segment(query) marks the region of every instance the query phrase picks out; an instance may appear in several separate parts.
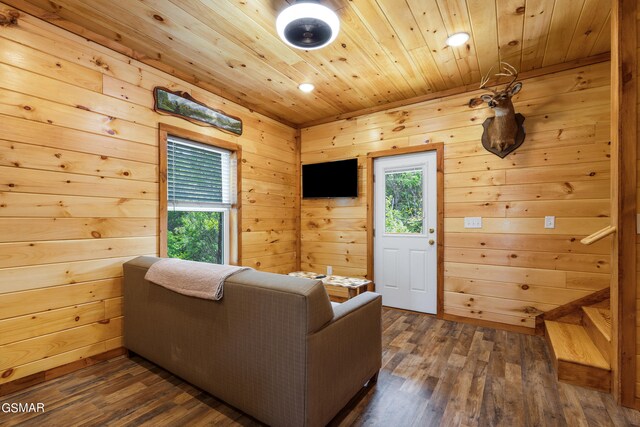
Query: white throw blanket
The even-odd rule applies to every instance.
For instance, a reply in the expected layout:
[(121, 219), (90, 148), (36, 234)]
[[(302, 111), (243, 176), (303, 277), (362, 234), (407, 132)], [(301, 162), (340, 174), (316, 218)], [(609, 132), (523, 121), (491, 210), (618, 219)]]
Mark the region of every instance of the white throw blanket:
[(248, 267), (243, 267), (197, 262), (172, 258), (168, 258), (156, 262), (150, 267), (145, 276), (145, 279), (159, 285), (176, 292), (187, 295), (205, 299), (220, 300), (223, 295), (223, 282), (230, 276), (241, 271), (251, 269)]

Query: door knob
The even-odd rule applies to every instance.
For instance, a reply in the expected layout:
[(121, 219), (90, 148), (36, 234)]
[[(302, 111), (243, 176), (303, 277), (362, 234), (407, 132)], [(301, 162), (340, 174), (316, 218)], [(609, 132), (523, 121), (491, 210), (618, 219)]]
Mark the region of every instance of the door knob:
[(434, 245), (435, 243), (436, 242), (432, 239), (431, 239), (428, 241), (429, 245)]
[(429, 233), (434, 233), (435, 231), (435, 229), (433, 228), (429, 228)]

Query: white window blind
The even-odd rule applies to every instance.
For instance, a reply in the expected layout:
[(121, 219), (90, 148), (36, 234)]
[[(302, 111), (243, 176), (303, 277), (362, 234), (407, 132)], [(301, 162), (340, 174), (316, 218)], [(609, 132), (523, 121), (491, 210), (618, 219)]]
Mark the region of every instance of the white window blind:
[(232, 184), (235, 180), (231, 180), (233, 166), (230, 151), (187, 140), (170, 135), (167, 139), (168, 205), (176, 209), (186, 208), (206, 210), (212, 208), (229, 208), (234, 201), (232, 197), (233, 191)]

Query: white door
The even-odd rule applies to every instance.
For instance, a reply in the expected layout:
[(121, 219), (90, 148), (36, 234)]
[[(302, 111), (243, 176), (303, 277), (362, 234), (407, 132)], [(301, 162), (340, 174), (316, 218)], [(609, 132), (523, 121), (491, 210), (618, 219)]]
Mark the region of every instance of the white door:
[(436, 150), (418, 153), (378, 158), (374, 160), (374, 277), (377, 292), (381, 293), (383, 305), (409, 310), (435, 314), (437, 310), (437, 156)]

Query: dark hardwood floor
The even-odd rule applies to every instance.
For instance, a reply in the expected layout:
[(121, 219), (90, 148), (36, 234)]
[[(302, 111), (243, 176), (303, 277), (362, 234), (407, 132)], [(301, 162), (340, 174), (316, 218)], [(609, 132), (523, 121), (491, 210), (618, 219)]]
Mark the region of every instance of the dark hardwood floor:
[[(383, 366), (377, 384), (361, 392), (331, 423), (338, 426), (640, 426), (640, 413), (616, 406), (611, 395), (556, 382), (543, 338), (440, 320), (429, 316), (389, 309), (383, 309)], [(45, 413), (11, 414), (0, 412), (0, 425), (75, 426), (129, 425), (170, 426), (233, 425), (247, 426), (260, 425), (256, 421), (143, 359), (119, 357), (0, 399), (0, 403), (29, 402), (45, 404)]]

